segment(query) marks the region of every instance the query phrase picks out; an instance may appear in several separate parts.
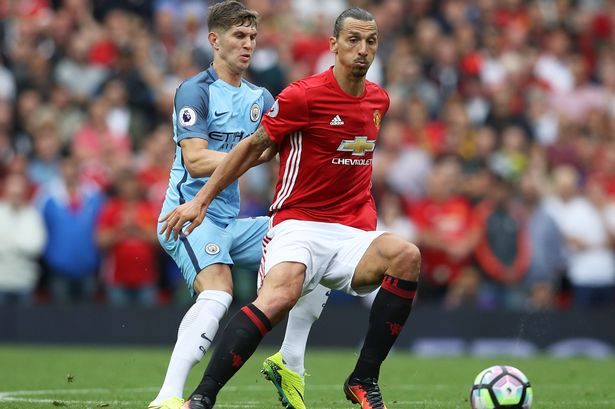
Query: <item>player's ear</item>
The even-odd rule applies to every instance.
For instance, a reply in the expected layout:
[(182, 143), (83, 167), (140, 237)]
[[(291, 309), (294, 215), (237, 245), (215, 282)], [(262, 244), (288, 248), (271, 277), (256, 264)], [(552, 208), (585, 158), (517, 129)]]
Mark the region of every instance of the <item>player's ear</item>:
[(213, 49), (218, 50), (219, 48), (219, 38), (218, 33), (211, 31), (208, 35), (208, 40)]
[(332, 35), (329, 39), (329, 41), (330, 51), (333, 53), (337, 53), (338, 44), (337, 39), (333, 36)]

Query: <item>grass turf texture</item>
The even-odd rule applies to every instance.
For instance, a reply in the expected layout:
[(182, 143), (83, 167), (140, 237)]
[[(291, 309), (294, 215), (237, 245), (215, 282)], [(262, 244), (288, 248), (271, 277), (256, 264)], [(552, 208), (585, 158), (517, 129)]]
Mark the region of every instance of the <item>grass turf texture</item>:
[[(28, 346), (24, 347), (0, 345), (0, 409), (77, 408), (100, 408), (144, 409), (156, 393), (164, 375), (171, 348), (118, 348)], [(534, 409), (615, 408), (615, 360), (599, 361), (580, 359), (555, 360), (545, 357), (526, 359), (501, 358), (497, 359), (461, 358), (419, 358), (403, 353), (392, 353), (383, 366), (380, 383), (388, 408), (467, 409), (469, 389), (476, 374), (492, 364), (506, 364), (515, 366), (525, 372), (534, 388)], [(308, 350), (306, 364), (311, 375), (307, 377), (306, 402), (309, 409), (332, 409), (353, 407), (345, 398), (341, 389), (343, 381), (354, 365), (357, 352), (349, 350), (315, 350)], [(258, 373), (263, 359), (272, 353), (271, 349), (257, 352), (219, 395), (217, 408), (280, 408), (274, 388)], [(189, 393), (200, 378), (205, 364), (201, 363), (191, 375), (186, 392)]]

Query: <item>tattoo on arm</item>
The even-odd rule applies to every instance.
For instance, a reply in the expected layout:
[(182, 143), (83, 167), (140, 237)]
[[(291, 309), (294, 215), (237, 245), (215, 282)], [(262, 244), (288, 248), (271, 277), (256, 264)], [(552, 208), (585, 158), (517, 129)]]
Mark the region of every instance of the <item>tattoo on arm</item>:
[(264, 151), (274, 143), (270, 138), (263, 126), (261, 124), (258, 128), (253, 135), (254, 137), (255, 145), (261, 152)]

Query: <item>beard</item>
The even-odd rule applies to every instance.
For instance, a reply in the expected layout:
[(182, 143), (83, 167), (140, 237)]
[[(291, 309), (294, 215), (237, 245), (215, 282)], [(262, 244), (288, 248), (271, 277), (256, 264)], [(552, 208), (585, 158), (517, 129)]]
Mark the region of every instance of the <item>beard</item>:
[(356, 78), (358, 78), (365, 77), (369, 68), (369, 66), (364, 66), (366, 67), (353, 67), (351, 71), (352, 75)]

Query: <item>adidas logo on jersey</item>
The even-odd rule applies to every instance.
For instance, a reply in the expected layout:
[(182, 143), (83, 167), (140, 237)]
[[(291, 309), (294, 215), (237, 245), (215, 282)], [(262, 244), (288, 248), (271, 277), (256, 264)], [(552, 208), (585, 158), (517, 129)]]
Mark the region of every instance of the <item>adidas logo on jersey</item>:
[(330, 125), (335, 126), (337, 126), (344, 125), (344, 121), (341, 119), (339, 115), (337, 115), (330, 121)]

